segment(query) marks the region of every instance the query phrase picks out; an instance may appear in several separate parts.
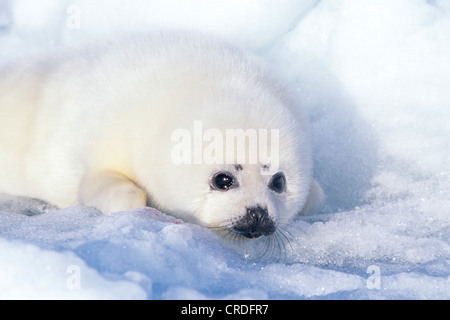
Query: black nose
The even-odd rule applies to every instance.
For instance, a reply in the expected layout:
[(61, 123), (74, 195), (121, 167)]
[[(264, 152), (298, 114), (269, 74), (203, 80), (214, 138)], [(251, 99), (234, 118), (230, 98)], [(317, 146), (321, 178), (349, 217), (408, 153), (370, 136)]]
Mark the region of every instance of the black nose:
[(232, 228), (234, 232), (248, 238), (257, 238), (263, 235), (266, 236), (270, 235), (274, 233), (276, 228), (274, 222), (269, 216), (267, 209), (257, 206), (258, 207), (247, 208), (247, 211), (243, 218), (238, 221), (234, 224)]

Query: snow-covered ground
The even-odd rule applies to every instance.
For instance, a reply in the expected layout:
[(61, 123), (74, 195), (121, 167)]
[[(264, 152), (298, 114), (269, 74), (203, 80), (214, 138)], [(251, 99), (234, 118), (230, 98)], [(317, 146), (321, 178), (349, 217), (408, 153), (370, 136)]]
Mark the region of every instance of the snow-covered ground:
[(238, 244), (236, 249), (225, 246), (211, 231), (170, 218), (152, 209), (138, 209), (110, 216), (102, 215), (90, 208), (74, 207), (30, 217), (12, 213), (18, 206), (40, 206), (25, 199), (4, 200), (0, 206), (0, 298), (113, 298), (180, 299), (212, 298), (219, 299), (267, 298), (358, 299), (450, 299), (450, 1), (446, 0), (189, 0), (185, 1), (103, 0), (0, 0), (0, 63), (24, 54), (32, 54), (62, 46), (74, 46), (86, 41), (99, 41), (120, 33), (168, 28), (194, 29), (217, 34), (257, 52), (275, 65), (296, 87), (310, 115), (315, 153), (315, 174), (328, 196), (322, 213), (294, 221), (290, 228), (290, 243), (276, 259), (254, 259), (258, 243)]

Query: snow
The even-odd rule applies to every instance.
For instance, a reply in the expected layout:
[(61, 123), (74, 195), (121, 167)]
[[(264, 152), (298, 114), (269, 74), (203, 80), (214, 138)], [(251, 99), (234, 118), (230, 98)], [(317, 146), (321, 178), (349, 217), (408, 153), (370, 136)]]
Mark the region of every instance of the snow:
[(261, 239), (247, 243), (226, 244), (209, 230), (174, 219), (150, 208), (141, 208), (109, 216), (102, 215), (94, 209), (81, 206), (59, 210), (45, 207), (46, 214), (30, 216), (13, 213), (19, 209), (44, 208), (42, 203), (26, 199), (0, 199), (0, 298), (119, 299), (450, 299), (450, 293), (450, 112), (450, 3), (446, 0), (406, 0), (238, 1), (126, 1), (63, 1), (0, 0), (0, 61), (4, 62), (20, 54), (33, 54), (62, 46), (75, 46), (85, 41), (98, 41), (121, 33), (169, 28), (193, 29), (216, 34), (256, 51), (276, 66), (295, 86), (310, 116), (315, 156), (315, 175), (328, 196), (322, 212), (310, 217), (296, 219), (289, 228), (289, 242), (284, 250), (275, 245), (261, 258)]

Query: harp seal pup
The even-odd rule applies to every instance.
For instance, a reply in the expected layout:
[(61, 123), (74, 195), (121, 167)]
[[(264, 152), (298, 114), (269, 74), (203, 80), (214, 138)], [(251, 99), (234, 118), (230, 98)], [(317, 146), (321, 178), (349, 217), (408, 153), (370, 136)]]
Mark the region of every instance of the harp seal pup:
[[(79, 204), (94, 207), (105, 213), (117, 212), (148, 205), (186, 221), (217, 229), (230, 236), (245, 239), (271, 235), (298, 214), (311, 214), (323, 200), (323, 191), (311, 176), (313, 167), (307, 120), (296, 96), (264, 61), (252, 54), (209, 36), (179, 32), (161, 32), (123, 37), (109, 42), (44, 56), (3, 67), (0, 74), (0, 192), (41, 199), (59, 207), (65, 207)], [(268, 147), (266, 154), (259, 152), (251, 154), (256, 145)]]

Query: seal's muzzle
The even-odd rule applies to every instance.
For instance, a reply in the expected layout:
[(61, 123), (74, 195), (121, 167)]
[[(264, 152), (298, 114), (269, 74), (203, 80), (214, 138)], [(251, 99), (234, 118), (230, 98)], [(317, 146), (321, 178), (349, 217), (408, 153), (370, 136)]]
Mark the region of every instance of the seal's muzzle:
[(270, 235), (274, 233), (276, 229), (274, 221), (270, 218), (267, 209), (259, 206), (255, 206), (257, 207), (248, 208), (246, 213), (243, 218), (238, 221), (233, 225), (232, 229), (235, 233), (251, 239), (257, 238), (261, 236), (266, 236)]

